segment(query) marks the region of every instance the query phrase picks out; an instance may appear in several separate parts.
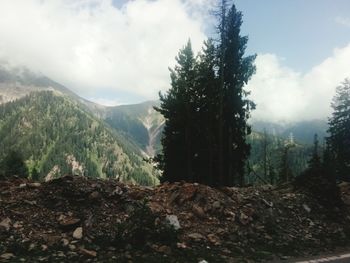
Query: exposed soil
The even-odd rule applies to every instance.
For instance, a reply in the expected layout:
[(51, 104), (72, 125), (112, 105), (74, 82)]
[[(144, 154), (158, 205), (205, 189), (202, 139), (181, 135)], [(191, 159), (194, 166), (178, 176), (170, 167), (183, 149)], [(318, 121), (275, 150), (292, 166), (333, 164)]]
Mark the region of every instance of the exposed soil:
[[(346, 247), (350, 242), (350, 218), (349, 207), (345, 204), (338, 207), (326, 208), (313, 197), (304, 192), (295, 191), (290, 185), (279, 188), (273, 188), (269, 186), (242, 188), (221, 188), (217, 189), (202, 185), (185, 183), (163, 184), (154, 188), (126, 185), (113, 180), (88, 179), (74, 176), (66, 176), (49, 182), (40, 184), (21, 179), (0, 182), (0, 261), (13, 262), (199, 262), (203, 260), (210, 262), (254, 262), (286, 259), (329, 252), (340, 247)], [(341, 188), (344, 199), (347, 203), (350, 192), (350, 186), (344, 183)]]

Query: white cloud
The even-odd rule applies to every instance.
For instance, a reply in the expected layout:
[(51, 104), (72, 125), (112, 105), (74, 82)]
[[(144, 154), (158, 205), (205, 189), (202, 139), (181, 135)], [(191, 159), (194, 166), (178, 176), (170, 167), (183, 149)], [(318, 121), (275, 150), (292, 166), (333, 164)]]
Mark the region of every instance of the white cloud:
[(335, 89), (346, 77), (350, 77), (350, 45), (339, 49), (335, 49), (332, 56), (326, 59), (320, 64), (312, 68), (309, 72), (302, 74), (289, 68), (283, 67), (283, 61), (273, 54), (262, 54), (256, 59), (257, 72), (249, 83), (247, 89), (252, 91), (251, 97), (257, 104), (257, 108), (252, 114), (255, 119), (283, 121), (291, 121), (326, 118), (331, 114), (330, 102), (335, 93)]
[(169, 87), (169, 77), (168, 66), (173, 66), (175, 62), (174, 58), (179, 50), (187, 41), (190, 36), (195, 50), (199, 51), (205, 37), (203, 25), (204, 15), (197, 11), (196, 6), (207, 10), (213, 0), (154, 0), (140, 0), (127, 2), (119, 9), (113, 5), (111, 0), (1, 0), (0, 5), (0, 57), (5, 58), (15, 64), (24, 65), (35, 71), (39, 71), (55, 80), (64, 84), (78, 93), (90, 97), (97, 97), (99, 93), (123, 92), (142, 96), (146, 99), (156, 98), (159, 90), (164, 90)]
[[(113, 105), (126, 100), (125, 94), (146, 99), (155, 99), (159, 90), (166, 90), (169, 86), (169, 73), (167, 67), (174, 65), (177, 52), (191, 36), (195, 51), (200, 51), (208, 24), (208, 11), (212, 9), (215, 0), (146, 0), (128, 1), (119, 9), (113, 5), (111, 0), (0, 0), (0, 60), (4, 59), (16, 65), (24, 65), (34, 71), (38, 71), (67, 86), (79, 94), (105, 104)], [(301, 119), (321, 118), (330, 115), (330, 102), (336, 86), (346, 77), (350, 76), (350, 46), (335, 50), (333, 55), (306, 73), (302, 74), (292, 69), (283, 66), (283, 61), (274, 54), (263, 54), (257, 57), (257, 73), (249, 84), (253, 100), (259, 105), (253, 113), (254, 118), (269, 120), (290, 121)], [(348, 19), (337, 18), (337, 22), (346, 25), (350, 24)], [(118, 98), (118, 94), (124, 94), (123, 98)]]
[(348, 27), (350, 27), (350, 18), (338, 16), (338, 17), (335, 18), (335, 22), (341, 25)]

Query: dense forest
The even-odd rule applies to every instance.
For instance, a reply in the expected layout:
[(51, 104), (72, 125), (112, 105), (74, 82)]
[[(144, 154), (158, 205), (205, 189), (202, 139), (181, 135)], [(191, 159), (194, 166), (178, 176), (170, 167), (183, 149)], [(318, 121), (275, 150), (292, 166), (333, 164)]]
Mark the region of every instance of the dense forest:
[(105, 124), (68, 97), (49, 91), (45, 91), (31, 94), (19, 100), (5, 104), (0, 106), (0, 156), (0, 160), (6, 160), (6, 156), (10, 153), (17, 152), (22, 155), (28, 167), (31, 176), (38, 173), (41, 179), (46, 176), (53, 177), (72, 173), (92, 177), (113, 178), (136, 183), (152, 185), (158, 181), (152, 174), (153, 167), (143, 161), (138, 148), (123, 137), (111, 129)]

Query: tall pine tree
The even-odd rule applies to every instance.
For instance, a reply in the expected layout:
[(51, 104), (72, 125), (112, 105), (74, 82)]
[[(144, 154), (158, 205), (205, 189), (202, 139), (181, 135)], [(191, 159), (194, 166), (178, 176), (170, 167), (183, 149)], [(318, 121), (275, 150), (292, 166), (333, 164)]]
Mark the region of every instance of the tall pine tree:
[(236, 10), (234, 5), (228, 10), (228, 1), (223, 1), (220, 10), (219, 37), (217, 46), (212, 39), (204, 43), (204, 47), (197, 59), (194, 57), (190, 42), (180, 51), (177, 60), (177, 65), (171, 72), (171, 89), (164, 95), (160, 94), (161, 105), (157, 109), (165, 118), (165, 126), (162, 139), (163, 153), (161, 160), (161, 166), (164, 170), (163, 180), (173, 181), (184, 180), (194, 182), (194, 181), (213, 185), (243, 185), (245, 162), (249, 154), (250, 147), (245, 138), (250, 132), (250, 128), (247, 122), (251, 111), (256, 106), (246, 97), (250, 94), (245, 91), (244, 87), (255, 71), (254, 61), (256, 56), (244, 56), (248, 38), (240, 36), (240, 29), (242, 22), (242, 14)]
[(242, 24), (242, 13), (236, 10), (234, 3), (228, 12), (226, 8), (228, 1), (222, 0), (219, 31), (220, 37), (219, 52), (218, 52), (220, 84), (219, 99), (219, 158), (220, 184), (225, 185), (244, 185), (244, 170), (245, 162), (249, 155), (250, 147), (246, 140), (246, 136), (250, 134), (251, 130), (247, 122), (250, 115), (250, 110), (255, 108), (255, 104), (246, 97), (250, 94), (243, 89), (255, 71), (254, 61), (256, 56), (244, 56), (248, 41), (248, 37), (240, 35), (240, 28)]
[(335, 97), (333, 98), (332, 107), (334, 111), (331, 118), (329, 120), (329, 129), (328, 131), (330, 135), (327, 139), (327, 144), (330, 157), (329, 161), (333, 163), (336, 178), (346, 180), (350, 180), (350, 80), (346, 79), (341, 85), (337, 87)]
[(164, 95), (160, 94), (160, 99), (161, 103), (160, 108), (156, 109), (164, 116), (165, 120), (162, 143), (163, 149), (162, 163), (161, 165), (164, 170), (163, 176), (163, 180), (175, 181), (182, 180), (193, 180), (193, 143), (192, 139), (195, 134), (193, 127), (195, 122), (193, 104), (195, 69), (195, 60), (190, 40), (187, 45), (180, 51), (176, 59), (177, 63), (174, 69), (170, 69), (171, 73), (171, 84), (172, 88)]

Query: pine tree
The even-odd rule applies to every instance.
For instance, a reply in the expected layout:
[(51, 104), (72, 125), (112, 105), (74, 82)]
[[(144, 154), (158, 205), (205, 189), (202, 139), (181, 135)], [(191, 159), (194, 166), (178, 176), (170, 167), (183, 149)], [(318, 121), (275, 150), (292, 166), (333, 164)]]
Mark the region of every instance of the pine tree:
[(198, 138), (196, 147), (197, 151), (197, 155), (195, 159), (195, 165), (196, 169), (195, 172), (197, 181), (201, 181), (212, 186), (215, 182), (214, 174), (216, 174), (215, 168), (216, 168), (215, 164), (217, 155), (217, 147), (216, 128), (217, 104), (218, 94), (217, 90), (218, 86), (218, 81), (215, 70), (217, 60), (216, 59), (216, 49), (213, 40), (210, 39), (204, 43), (204, 47), (201, 54), (199, 56), (199, 60), (197, 64), (196, 71), (197, 76), (195, 85), (197, 92), (197, 117), (198, 122), (197, 129), (199, 129), (201, 136)]
[(332, 159), (335, 170), (335, 174), (336, 178), (346, 180), (350, 180), (350, 80), (346, 79), (341, 85), (337, 87), (336, 94), (333, 99), (332, 105), (331, 105), (334, 111), (331, 118), (329, 120), (329, 129), (328, 131), (330, 135), (327, 139), (327, 143), (329, 147), (330, 161)]
[(9, 178), (13, 176), (19, 176), (24, 178), (28, 177), (28, 170), (23, 157), (21, 153), (17, 151), (10, 151), (7, 155), (4, 160), (4, 165), (3, 163), (4, 170), (3, 175), (4, 173), (5, 178)]
[(249, 155), (250, 147), (246, 140), (246, 136), (250, 134), (251, 130), (247, 122), (250, 115), (250, 111), (255, 108), (255, 104), (246, 97), (250, 94), (243, 89), (255, 71), (254, 61), (256, 56), (244, 56), (248, 40), (246, 36), (242, 37), (240, 33), (240, 28), (242, 24), (242, 13), (237, 11), (234, 4), (227, 12), (227, 7), (228, 1), (223, 0), (221, 7), (221, 20), (219, 28), (220, 37), (219, 52), (218, 52), (220, 84), (219, 99), (219, 158), (220, 184), (227, 185), (244, 185), (244, 164)]
[(319, 155), (319, 145), (318, 136), (316, 133), (314, 136), (314, 145), (313, 152), (311, 158), (309, 162), (309, 167), (311, 167), (313, 169), (320, 169), (321, 167), (321, 159)]
[(242, 14), (236, 10), (234, 5), (228, 10), (228, 1), (222, 1), (219, 30), (219, 44), (215, 46), (212, 40), (205, 41), (203, 51), (196, 60), (194, 57), (190, 42), (180, 51), (177, 60), (177, 65), (171, 72), (171, 89), (164, 95), (160, 94), (161, 105), (156, 109), (165, 117), (165, 124), (162, 142), (164, 155), (157, 157), (164, 172), (163, 180), (174, 181), (183, 180), (200, 182), (212, 185), (243, 185), (245, 162), (249, 154), (250, 148), (245, 138), (250, 132), (250, 128), (247, 122), (251, 111), (256, 105), (247, 98), (249, 94), (245, 91), (244, 87), (255, 71), (254, 61), (256, 56), (244, 56), (248, 38), (240, 36), (240, 29), (242, 22)]
[(194, 105), (193, 95), (194, 95), (195, 60), (190, 40), (187, 45), (180, 51), (176, 59), (177, 63), (174, 69), (170, 69), (171, 73), (171, 84), (172, 88), (164, 95), (160, 94), (161, 106), (155, 109), (160, 112), (165, 118), (165, 124), (163, 133), (162, 146), (163, 146), (162, 167), (164, 169), (163, 180), (175, 181), (182, 180), (193, 180), (193, 170), (192, 166), (194, 154), (193, 153), (193, 139), (196, 135), (193, 129), (195, 121), (193, 105)]

